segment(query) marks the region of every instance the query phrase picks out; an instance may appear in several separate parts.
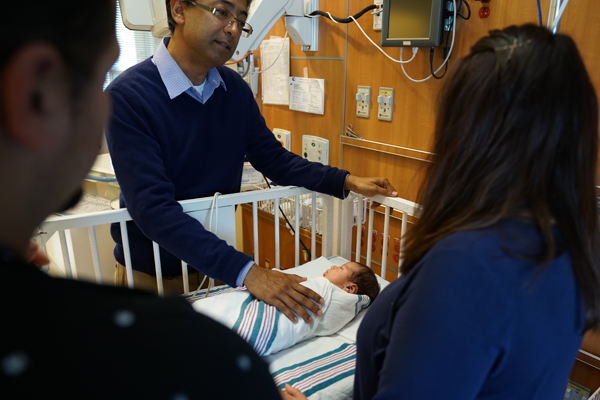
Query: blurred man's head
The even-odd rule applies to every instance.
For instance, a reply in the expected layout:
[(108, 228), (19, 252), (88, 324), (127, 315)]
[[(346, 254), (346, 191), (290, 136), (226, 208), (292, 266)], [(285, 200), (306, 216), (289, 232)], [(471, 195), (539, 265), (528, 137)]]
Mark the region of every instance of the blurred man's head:
[[(19, 221), (16, 228), (31, 229), (49, 213), (64, 207), (80, 189), (81, 182), (89, 170), (99, 150), (102, 132), (109, 113), (109, 102), (102, 88), (106, 73), (118, 56), (118, 46), (115, 35), (115, 0), (100, 0), (84, 3), (72, 0), (64, 0), (60, 4), (39, 0), (27, 2), (27, 24), (16, 18), (7, 18), (3, 24), (9, 33), (0, 43), (0, 163), (2, 171), (10, 171), (9, 189), (14, 203), (2, 203), (10, 218)], [(5, 5), (7, 15), (17, 15), (22, 12), (23, 3), (10, 2)], [(6, 237), (0, 233), (0, 241)]]

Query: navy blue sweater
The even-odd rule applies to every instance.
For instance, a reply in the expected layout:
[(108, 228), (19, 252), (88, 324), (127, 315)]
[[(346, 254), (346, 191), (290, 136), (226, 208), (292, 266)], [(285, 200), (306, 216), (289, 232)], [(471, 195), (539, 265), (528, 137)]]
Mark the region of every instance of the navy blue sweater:
[[(344, 181), (349, 172), (307, 161), (284, 149), (267, 127), (249, 88), (239, 75), (226, 67), (217, 68), (227, 88), (218, 87), (206, 103), (202, 104), (184, 93), (171, 100), (156, 67), (150, 58), (122, 73), (107, 89), (113, 102), (113, 115), (106, 132), (107, 140), (115, 171), (121, 190), (121, 208), (126, 207), (135, 222), (127, 223), (133, 269), (154, 275), (154, 257), (150, 238), (160, 245), (163, 276), (181, 276), (181, 259), (203, 273), (233, 286), (240, 271), (251, 259), (208, 231), (196, 220), (184, 214), (177, 201), (210, 196), (217, 192), (224, 194), (239, 192), (245, 155), (255, 168), (280, 185), (295, 185), (344, 198)], [(118, 262), (125, 264), (120, 229), (115, 223), (110, 230), (116, 243), (115, 256)]]
[(543, 249), (543, 240), (538, 228), (528, 221), (504, 220), (489, 228), (455, 233), (438, 242), (410, 272), (390, 284), (369, 309), (358, 331), (357, 358), (354, 392), (354, 400), (422, 398), (468, 400), (559, 400), (563, 398), (569, 374), (582, 340), (585, 312), (582, 297), (575, 279), (568, 254), (564, 253), (546, 267), (523, 256), (539, 254)]

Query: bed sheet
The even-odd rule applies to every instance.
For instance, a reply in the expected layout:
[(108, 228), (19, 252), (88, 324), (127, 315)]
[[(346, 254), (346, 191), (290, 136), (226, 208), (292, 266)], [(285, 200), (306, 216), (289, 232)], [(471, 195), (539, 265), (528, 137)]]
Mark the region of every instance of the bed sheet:
[(302, 391), (311, 400), (346, 400), (352, 398), (356, 353), (356, 344), (336, 335), (325, 337), (317, 337), (298, 344), (290, 348), (263, 358), (268, 362), (270, 371), (278, 387), (282, 390), (287, 383)]

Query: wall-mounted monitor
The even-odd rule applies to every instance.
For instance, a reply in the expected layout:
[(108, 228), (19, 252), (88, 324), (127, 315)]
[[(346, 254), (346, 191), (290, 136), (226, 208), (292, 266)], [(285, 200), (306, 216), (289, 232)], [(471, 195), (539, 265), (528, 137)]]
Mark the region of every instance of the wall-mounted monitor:
[(384, 0), (383, 5), (381, 39), (381, 46), (390, 47), (436, 47), (440, 45), (442, 39), (443, 27), (443, 12), (445, 0)]

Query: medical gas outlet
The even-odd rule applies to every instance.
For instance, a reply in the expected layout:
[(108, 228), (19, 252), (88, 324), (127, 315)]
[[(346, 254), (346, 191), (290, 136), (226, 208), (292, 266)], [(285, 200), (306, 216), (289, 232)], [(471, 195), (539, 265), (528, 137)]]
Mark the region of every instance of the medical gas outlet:
[(394, 90), (393, 88), (379, 88), (379, 94), (377, 98), (378, 106), (378, 119), (386, 121), (392, 121), (393, 102)]
[(274, 130), (273, 128), (273, 133), (278, 141), (281, 143), (283, 147), (287, 149), (289, 151), (291, 151), (291, 132), (283, 129), (275, 128)]
[(368, 86), (363, 86), (359, 85), (356, 95), (357, 104), (356, 113), (356, 117), (369, 118), (370, 114), (370, 110), (371, 88)]
[(307, 135), (303, 135), (302, 142), (302, 149), (303, 147), (302, 156), (307, 160), (315, 162), (319, 162), (325, 165), (328, 165), (328, 157), (329, 141), (325, 139), (319, 137)]
[(382, 12), (381, 8), (383, 5), (383, 0), (374, 0), (374, 5), (379, 6), (380, 8), (372, 12), (373, 18), (373, 30), (376, 31), (381, 31), (382, 27)]

